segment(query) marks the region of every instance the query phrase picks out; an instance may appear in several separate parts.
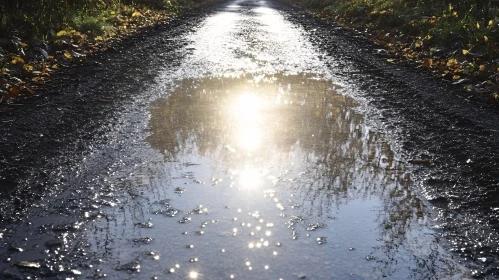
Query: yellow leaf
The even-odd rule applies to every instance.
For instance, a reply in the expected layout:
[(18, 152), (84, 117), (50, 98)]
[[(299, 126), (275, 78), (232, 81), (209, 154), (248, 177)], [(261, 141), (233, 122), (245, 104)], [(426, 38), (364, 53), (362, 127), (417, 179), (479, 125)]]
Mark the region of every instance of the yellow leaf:
[(494, 22), (493, 20), (490, 20), (488, 24), (490, 26), (492, 26)]
[(459, 80), (461, 77), (458, 75), (454, 75), (453, 78), (453, 80)]
[(28, 64), (25, 64), (24, 66), (24, 70), (28, 72), (30, 72), (34, 70), (34, 67)]
[(480, 28), (480, 24), (478, 23), (476, 23), (477, 30), (478, 29)]
[(22, 58), (17, 56), (13, 56), (12, 58), (12, 62), (10, 63), (15, 64), (20, 63), (24, 64), (25, 62)]
[(64, 55), (67, 59), (68, 57), (68, 59), (72, 57), (72, 56), (69, 52), (65, 52)]
[(422, 67), (423, 67), (427, 68), (432, 66), (433, 62), (434, 61), (430, 58), (431, 59), (426, 59), (424, 63), (422, 63)]
[(58, 65), (56, 64), (54, 64), (50, 67), (53, 69), (58, 69)]
[(479, 70), (481, 71), (485, 71), (486, 69), (486, 65), (483, 64), (479, 66)]
[(416, 48), (420, 48), (422, 46), (422, 42), (416, 42), (415, 45)]
[(140, 17), (141, 15), (141, 13), (137, 11), (133, 13), (132, 12), (132, 17)]
[(465, 55), (469, 54), (469, 51), (464, 49), (462, 51), (463, 55)]
[(486, 44), (489, 40), (487, 36), (484, 36), (484, 40)]
[(456, 65), (458, 63), (456, 59), (454, 58), (452, 58), (448, 60), (446, 65), (449, 67)]
[(56, 37), (67, 36), (68, 34), (68, 32), (64, 30), (59, 31), (56, 35), (58, 36)]

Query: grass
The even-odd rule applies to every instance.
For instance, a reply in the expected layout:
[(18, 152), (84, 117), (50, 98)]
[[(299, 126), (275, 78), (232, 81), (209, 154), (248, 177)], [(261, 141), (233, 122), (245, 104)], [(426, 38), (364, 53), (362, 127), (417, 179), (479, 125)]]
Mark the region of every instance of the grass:
[(322, 16), (359, 25), (368, 26), (383, 30), (394, 30), (406, 34), (423, 38), (430, 38), (433, 45), (455, 49), (468, 49), (473, 47), (478, 48), (485, 52), (489, 59), (497, 59), (497, 43), (499, 39), (499, 8), (486, 7), (486, 11), (477, 4), (469, 3), (468, 9), (451, 4), (447, 5), (442, 1), (432, 1), (365, 0), (338, 1), (320, 6), (309, 6), (309, 0), (303, 0), (299, 3), (308, 8), (319, 9)]
[(363, 32), (378, 45), (394, 56), (386, 61), (390, 63), (408, 63), (427, 70), (436, 77), (461, 85), (465, 91), (470, 93), (469, 98), (485, 99), (499, 105), (499, 1), (472, 0), (452, 0), (442, 1), (420, 0), (327, 0), (322, 2), (314, 0), (283, 0), (290, 1), (314, 12), (318, 17), (332, 21), (341, 26), (348, 26)]
[(170, 18), (175, 17), (184, 10), (216, 2), (220, 0), (82, 0), (75, 1), (61, 0), (47, 0), (41, 1), (21, 0), (0, 3), (0, 103), (11, 104), (29, 96), (35, 95), (50, 82), (51, 78), (63, 69), (82, 63), (86, 56), (105, 51), (116, 41), (138, 33), (144, 28), (157, 24), (167, 22)]
[(77, 15), (72, 17), (69, 24), (72, 28), (81, 32), (86, 33), (90, 32), (98, 35), (102, 35), (106, 31), (110, 31), (112, 28), (112, 24), (108, 20), (106, 16), (101, 14), (96, 16), (89, 16)]

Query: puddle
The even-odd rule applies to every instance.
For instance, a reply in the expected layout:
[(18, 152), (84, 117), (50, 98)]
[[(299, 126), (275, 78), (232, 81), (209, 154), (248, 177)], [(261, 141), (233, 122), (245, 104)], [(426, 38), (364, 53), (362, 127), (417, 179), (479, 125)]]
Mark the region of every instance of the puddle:
[(455, 278), (460, 269), (441, 248), (437, 234), (427, 228), (428, 218), (422, 202), (415, 196), (409, 171), (397, 161), (384, 136), (369, 129), (356, 111), (356, 101), (335, 92), (338, 86), (311, 75), (279, 75), (247, 76), (240, 78), (216, 78), (200, 80), (184, 80), (169, 97), (152, 102), (147, 142), (159, 153), (156, 161), (144, 163), (133, 172), (135, 181), (139, 178), (140, 184), (129, 184), (128, 194), (121, 198), (125, 206), (113, 210), (96, 228), (106, 228), (90, 236), (89, 250), (106, 246), (98, 272), (112, 279), (120, 279), (138, 273), (142, 279), (168, 274), (168, 279), (305, 279), (442, 278)]

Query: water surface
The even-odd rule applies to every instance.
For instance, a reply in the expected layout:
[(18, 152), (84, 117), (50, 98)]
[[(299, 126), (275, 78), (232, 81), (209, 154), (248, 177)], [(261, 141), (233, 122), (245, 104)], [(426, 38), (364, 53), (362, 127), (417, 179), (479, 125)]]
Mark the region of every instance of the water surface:
[(414, 195), (410, 172), (396, 159), (383, 135), (370, 129), (356, 110), (356, 101), (335, 92), (338, 86), (316, 75), (271, 75), (185, 80), (167, 98), (155, 100), (150, 107), (149, 136), (146, 140), (157, 154), (156, 160), (138, 165), (126, 180), (116, 178), (116, 183), (129, 190), (121, 199), (125, 206), (114, 210), (105, 226), (106, 233), (94, 235), (91, 248), (97, 248), (110, 235), (103, 271), (117, 279), (125, 277), (130, 273), (140, 273), (141, 278), (158, 276), (167, 279), (197, 278), (202, 279), (366, 279), (389, 277), (393, 279), (408, 278), (456, 278), (459, 269), (441, 249), (437, 235), (427, 228), (428, 219), (422, 202)]

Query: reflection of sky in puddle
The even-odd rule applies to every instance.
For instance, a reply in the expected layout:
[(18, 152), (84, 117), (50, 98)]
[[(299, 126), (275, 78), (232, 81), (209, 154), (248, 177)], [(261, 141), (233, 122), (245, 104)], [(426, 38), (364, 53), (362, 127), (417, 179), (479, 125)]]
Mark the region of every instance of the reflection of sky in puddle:
[[(427, 219), (421, 203), (412, 192), (409, 174), (396, 160), (383, 136), (369, 130), (354, 110), (355, 102), (334, 92), (332, 83), (304, 76), (281, 76), (261, 77), (258, 83), (250, 77), (235, 79), (186, 80), (167, 98), (154, 102), (151, 109), (150, 132), (147, 142), (162, 153), (162, 160), (145, 165), (146, 174), (153, 174), (146, 186), (140, 187), (141, 196), (129, 200), (127, 206), (109, 229), (124, 235), (124, 242), (145, 237), (154, 238), (151, 244), (136, 244), (129, 249), (119, 249), (120, 260), (141, 257), (140, 250), (154, 250), (162, 262), (146, 261), (141, 276), (153, 276), (163, 271), (170, 272), (169, 279), (294, 279), (302, 277), (309, 279), (369, 279), (387, 276), (395, 279), (412, 277), (421, 278), (449, 273), (437, 240), (425, 226)], [(151, 228), (136, 228), (136, 221), (149, 220), (155, 225)]]

